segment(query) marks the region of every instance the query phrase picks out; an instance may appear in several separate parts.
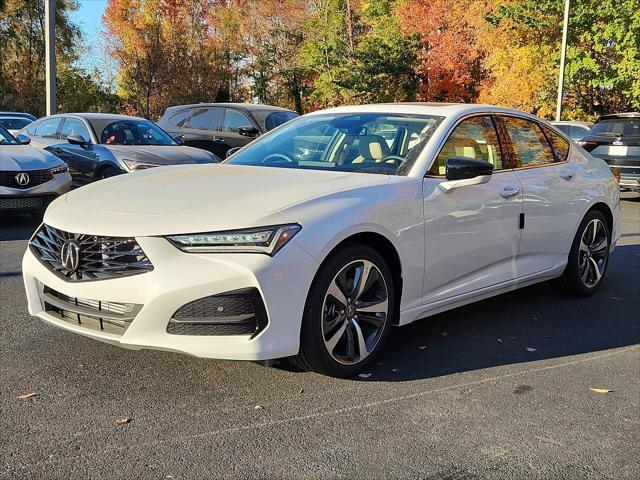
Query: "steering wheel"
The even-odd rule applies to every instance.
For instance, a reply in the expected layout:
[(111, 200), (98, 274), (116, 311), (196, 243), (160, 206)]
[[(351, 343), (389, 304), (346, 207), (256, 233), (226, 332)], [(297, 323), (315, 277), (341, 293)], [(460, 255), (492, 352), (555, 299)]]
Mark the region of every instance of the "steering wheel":
[[(272, 164), (283, 163), (283, 161), (287, 163), (296, 163), (294, 160), (285, 154), (281, 153), (273, 153), (264, 158), (262, 162), (264, 164)], [(278, 159), (274, 161), (270, 161), (270, 159)]]
[(393, 163), (398, 165), (396, 166), (400, 166), (405, 160), (404, 158), (398, 155), (392, 155), (394, 154), (384, 157), (381, 161), (381, 163)]

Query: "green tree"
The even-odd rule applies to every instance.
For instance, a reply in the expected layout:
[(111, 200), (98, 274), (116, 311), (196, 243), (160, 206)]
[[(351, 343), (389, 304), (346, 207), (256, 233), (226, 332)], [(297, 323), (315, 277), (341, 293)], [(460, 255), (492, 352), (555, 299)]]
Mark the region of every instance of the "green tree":
[[(26, 111), (40, 116), (45, 113), (45, 59), (44, 25), (45, 19), (44, 0), (3, 0), (0, 6), (0, 107), (4, 109)], [(75, 0), (56, 0), (56, 51), (57, 63), (61, 69), (68, 68), (77, 58), (77, 49), (80, 42), (80, 32), (70, 19), (68, 14), (78, 8)], [(58, 100), (64, 105), (66, 95), (62, 94)]]

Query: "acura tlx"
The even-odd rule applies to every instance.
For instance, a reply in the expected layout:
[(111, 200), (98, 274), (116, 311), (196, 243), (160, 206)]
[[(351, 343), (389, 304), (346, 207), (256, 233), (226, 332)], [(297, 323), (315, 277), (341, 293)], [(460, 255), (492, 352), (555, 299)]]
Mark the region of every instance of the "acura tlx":
[(174, 166), (111, 178), (70, 192), (50, 205), (24, 256), (23, 269), (30, 313), (65, 330), (131, 349), (146, 348), (181, 352), (201, 357), (257, 361), (287, 357), (301, 368), (339, 377), (351, 376), (370, 365), (383, 348), (392, 326), (404, 325), (428, 316), (538, 282), (550, 281), (553, 288), (578, 296), (592, 295), (602, 284), (619, 234), (620, 190), (609, 168), (544, 120), (524, 113), (490, 106), (454, 104), (393, 104), (342, 107), (308, 114), (284, 124), (232, 155), (223, 164)]

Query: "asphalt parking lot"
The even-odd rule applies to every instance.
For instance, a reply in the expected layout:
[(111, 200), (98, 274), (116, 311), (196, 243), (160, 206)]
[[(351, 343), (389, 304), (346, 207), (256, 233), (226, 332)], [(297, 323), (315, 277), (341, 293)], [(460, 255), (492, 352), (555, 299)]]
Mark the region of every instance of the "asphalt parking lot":
[[(290, 367), (267, 368), (254, 363), (211, 361), (161, 352), (124, 350), (62, 331), (29, 317), (20, 277), (20, 263), (27, 239), (37, 224), (28, 217), (0, 217), (0, 478), (174, 478), (323, 478), (519, 479), (640, 478), (640, 195), (623, 195), (623, 235), (602, 289), (591, 299), (564, 298), (544, 283), (459, 309), (394, 331), (386, 353), (367, 379), (338, 380), (296, 371)], [(128, 418), (128, 423), (116, 425), (119, 417)], [(612, 390), (598, 394), (590, 388)], [(25, 399), (18, 398), (25, 393), (37, 394)]]

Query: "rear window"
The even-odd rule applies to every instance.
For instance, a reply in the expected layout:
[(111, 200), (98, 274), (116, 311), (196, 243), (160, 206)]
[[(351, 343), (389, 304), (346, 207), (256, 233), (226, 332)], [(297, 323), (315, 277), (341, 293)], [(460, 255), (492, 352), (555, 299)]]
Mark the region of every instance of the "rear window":
[(264, 120), (266, 131), (269, 131), (299, 116), (298, 114), (288, 111), (274, 111), (267, 115)]
[(617, 118), (615, 119), (608, 119), (602, 120), (595, 124), (589, 133), (590, 135), (624, 137), (640, 137), (640, 118)]
[(13, 118), (0, 118), (0, 125), (9, 130), (17, 130), (21, 129), (32, 122), (30, 119), (24, 118), (15, 117)]

